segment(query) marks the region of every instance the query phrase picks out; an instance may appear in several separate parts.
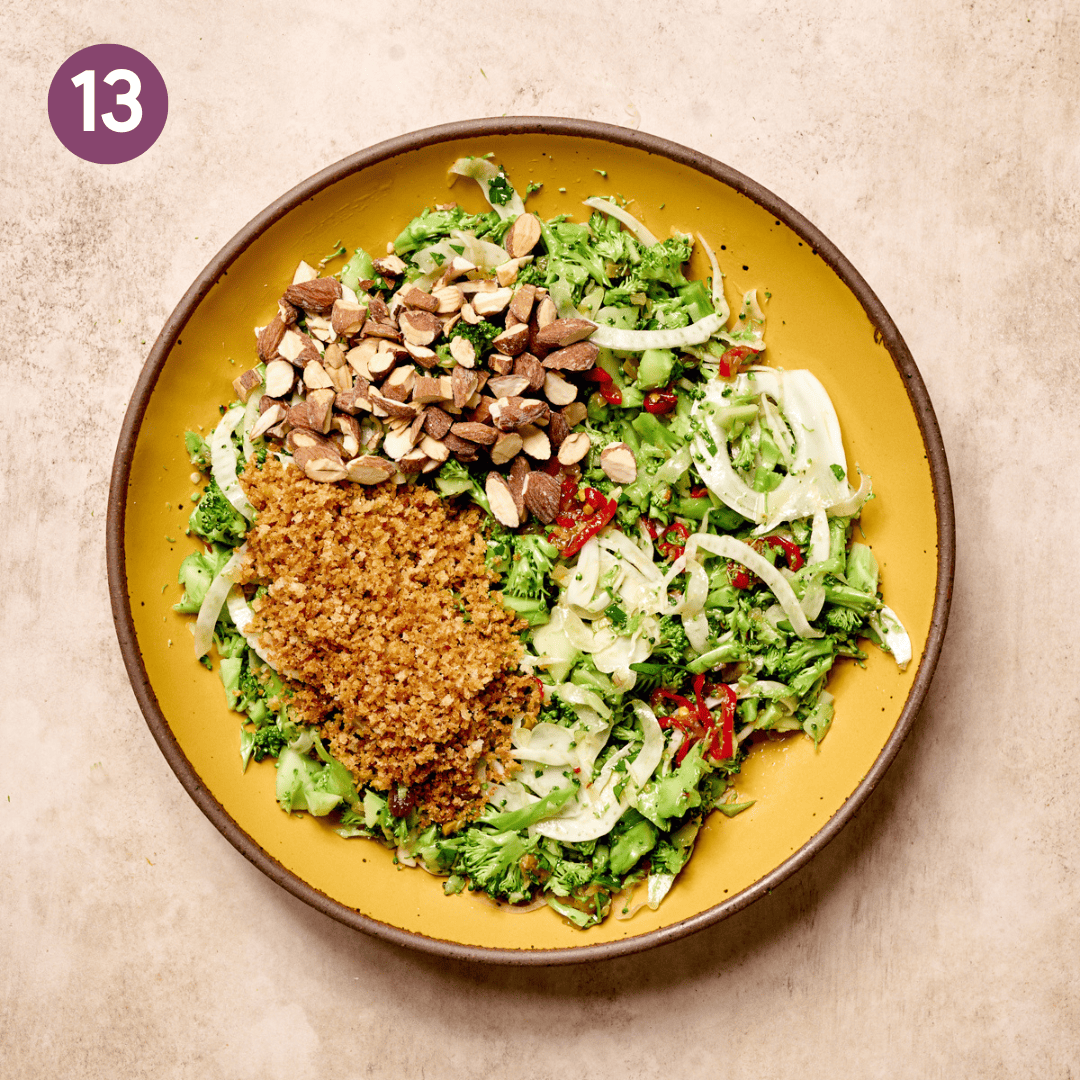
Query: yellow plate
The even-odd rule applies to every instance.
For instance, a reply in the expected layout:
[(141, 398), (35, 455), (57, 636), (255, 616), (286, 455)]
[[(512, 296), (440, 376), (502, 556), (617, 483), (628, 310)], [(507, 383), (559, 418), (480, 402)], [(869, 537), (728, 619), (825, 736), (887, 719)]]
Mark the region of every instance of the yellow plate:
[[(943, 640), (952, 580), (955, 537), (945, 451), (922, 380), (895, 326), (859, 274), (813, 226), (779, 199), (724, 165), (671, 143), (632, 131), (579, 121), (506, 118), (462, 123), (415, 133), (359, 153), (295, 188), (244, 228), (207, 267), (172, 314), (148, 358), (125, 419), (112, 476), (108, 531), (110, 587), (119, 640), (136, 696), (162, 751), (192, 797), (232, 844), (278, 883), (328, 915), (375, 936), (445, 955), (511, 963), (572, 963), (632, 952), (690, 933), (737, 911), (783, 880), (830, 840), (863, 802), (894, 757), (925, 695)], [(508, 913), (469, 893), (447, 898), (434, 876), (393, 865), (392, 854), (373, 842), (340, 839), (327, 822), (281, 813), (273, 797), (274, 769), (270, 760), (240, 773), (238, 716), (226, 710), (221, 682), (193, 661), (190, 618), (174, 614), (178, 563), (197, 543), (184, 535), (194, 489), (182, 437), (187, 428), (212, 426), (237, 374), (255, 362), (253, 327), (267, 322), (299, 259), (316, 264), (340, 245), (379, 253), (422, 206), (455, 200), (476, 211), (484, 207), (476, 184), (459, 178), (452, 186), (446, 170), (457, 156), (491, 152), (522, 192), (530, 181), (544, 184), (529, 206), (541, 215), (587, 216), (584, 197), (617, 194), (633, 200), (629, 208), (658, 236), (675, 229), (702, 233), (717, 252), (732, 307), (747, 287), (767, 296), (767, 356), (773, 366), (808, 367), (824, 382), (841, 420), (849, 464), (871, 475), (877, 496), (864, 510), (861, 523), (881, 566), (884, 595), (910, 633), (915, 658), (905, 673), (872, 646), (865, 670), (843, 663), (828, 687), (836, 696), (836, 722), (818, 750), (803, 736), (766, 744), (751, 753), (738, 784), (740, 795), (758, 802), (734, 820), (714, 815), (703, 830), (694, 856), (659, 909), (580, 932), (546, 909), (527, 915)]]

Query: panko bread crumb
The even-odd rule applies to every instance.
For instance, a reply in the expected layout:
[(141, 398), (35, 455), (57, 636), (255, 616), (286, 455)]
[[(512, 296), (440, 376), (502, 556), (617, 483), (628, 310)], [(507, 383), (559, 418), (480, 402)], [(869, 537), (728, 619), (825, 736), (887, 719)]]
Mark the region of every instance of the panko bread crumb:
[[(279, 672), (289, 671), (290, 703), (295, 720), (318, 727), (335, 757), (350, 769), (359, 785), (390, 792), (400, 812), (415, 801), (423, 821), (437, 822), (450, 832), (477, 815), (484, 805), (482, 777), (516, 767), (509, 754), (512, 717), (535, 716), (540, 704), (534, 681), (516, 670), (523, 652), (516, 617), (490, 588), (496, 576), (485, 567), (480, 510), (462, 509), (421, 485), (385, 485), (375, 488), (315, 482), (270, 456), (260, 469), (250, 463), (241, 480), (258, 517), (247, 535), (247, 555), (240, 583), (267, 583), (265, 593), (252, 602), (260, 644)], [(398, 786), (409, 788), (403, 803)]]

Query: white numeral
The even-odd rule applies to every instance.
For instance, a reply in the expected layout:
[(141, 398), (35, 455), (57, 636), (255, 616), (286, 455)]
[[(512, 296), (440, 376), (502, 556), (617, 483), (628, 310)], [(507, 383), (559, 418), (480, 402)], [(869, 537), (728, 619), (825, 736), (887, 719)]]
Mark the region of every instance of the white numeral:
[[(104, 78), (104, 82), (111, 86), (120, 81), (124, 81), (129, 89), (116, 95), (116, 104), (129, 109), (129, 117), (118, 121), (112, 111), (102, 114), (101, 118), (106, 127), (119, 134), (133, 131), (141, 122), (143, 110), (138, 98), (141, 91), (141, 81), (135, 73), (128, 69), (113, 69)], [(96, 121), (94, 69), (87, 69), (71, 79), (74, 86), (82, 88), (83, 110), (83, 131), (94, 132)]]

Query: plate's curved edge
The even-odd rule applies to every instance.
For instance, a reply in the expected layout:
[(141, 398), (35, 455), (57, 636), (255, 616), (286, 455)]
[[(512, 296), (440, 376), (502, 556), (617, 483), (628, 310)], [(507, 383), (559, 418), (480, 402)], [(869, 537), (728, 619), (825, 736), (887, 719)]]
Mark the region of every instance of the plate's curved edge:
[[(554, 117), (505, 117), (465, 121), (429, 128), (384, 141), (333, 164), (291, 189), (238, 231), (205, 268), (172, 312), (148, 355), (125, 414), (111, 474), (106, 533), (108, 576), (113, 619), (124, 662), (139, 706), (164, 757), (202, 811), (236, 849), (283, 888), (329, 917), (393, 944), (463, 961), (524, 965), (555, 965), (581, 963), (629, 955), (680, 939), (740, 911), (776, 887), (831, 842), (870, 795), (898, 753), (920, 710), (940, 655), (950, 607), (955, 566), (955, 523), (950, 476), (940, 429), (922, 377), (897, 327), (865, 280), (835, 245), (793, 207), (742, 173), (699, 152), (646, 133), (596, 122)], [(928, 456), (937, 516), (938, 569), (930, 630), (911, 690), (892, 733), (870, 770), (829, 822), (802, 847), (762, 879), (730, 899), (679, 923), (625, 940), (553, 950), (506, 950), (463, 945), (402, 930), (350, 909), (299, 879), (242, 830), (203, 784), (174, 737), (149, 682), (139, 649), (129, 604), (124, 554), (126, 499), (135, 445), (151, 394), (170, 351), (195, 308), (251, 241), (305, 200), (349, 174), (412, 149), (455, 140), (500, 135), (548, 133), (604, 141), (635, 147), (684, 165), (724, 183), (762, 206), (804, 239), (826, 261), (856, 296), (905, 382)]]

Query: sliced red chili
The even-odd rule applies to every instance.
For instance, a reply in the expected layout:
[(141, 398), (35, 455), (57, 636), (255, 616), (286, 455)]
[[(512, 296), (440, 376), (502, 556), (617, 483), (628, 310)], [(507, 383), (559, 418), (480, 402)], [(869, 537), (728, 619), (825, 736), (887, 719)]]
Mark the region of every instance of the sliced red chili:
[[(686, 526), (680, 523), (673, 523), (664, 530), (658, 547), (662, 555), (667, 559), (674, 561), (684, 553), (685, 543), (689, 537), (689, 531)], [(678, 544), (666, 539), (673, 533), (677, 535), (683, 540), (683, 544)]]
[(780, 547), (785, 555), (789, 567), (793, 572), (798, 570), (804, 565), (804, 559), (801, 550), (795, 542), (785, 537), (771, 535), (764, 538), (764, 542), (771, 547)]
[(703, 486), (695, 487), (690, 490), (690, 497), (694, 499), (708, 497), (708, 489)]
[(617, 504), (615, 500), (608, 499), (599, 491), (590, 487), (579, 488), (575, 480), (567, 475), (562, 484), (559, 514), (556, 520), (557, 528), (549, 534), (549, 540), (558, 547), (563, 555), (568, 557), (577, 553), (589, 539), (603, 529), (614, 517)]
[(623, 401), (622, 394), (618, 387), (613, 384), (602, 386), (599, 392), (602, 398), (611, 405), (617, 406), (621, 406)]
[(643, 406), (647, 412), (658, 415), (667, 414), (676, 408), (678, 401), (676, 393), (669, 388), (665, 389), (649, 391), (645, 396)]
[(756, 355), (754, 350), (746, 346), (733, 346), (725, 351), (719, 359), (719, 376), (726, 379), (733, 377), (752, 363)]

